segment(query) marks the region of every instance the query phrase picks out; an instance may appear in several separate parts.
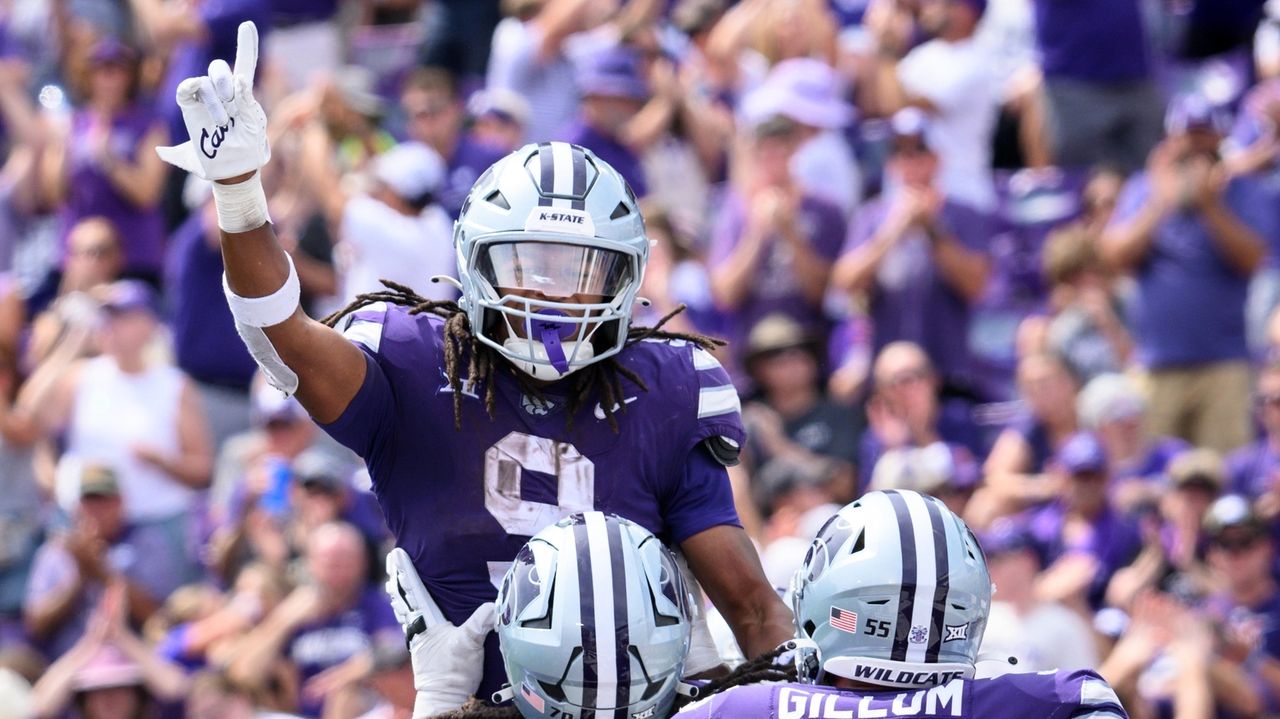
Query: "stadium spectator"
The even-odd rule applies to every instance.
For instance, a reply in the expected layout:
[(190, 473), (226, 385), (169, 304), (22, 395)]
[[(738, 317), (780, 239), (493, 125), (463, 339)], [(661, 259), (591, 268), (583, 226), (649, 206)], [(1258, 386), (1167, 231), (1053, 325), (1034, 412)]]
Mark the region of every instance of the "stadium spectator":
[(558, 132), (555, 137), (587, 148), (618, 170), (639, 198), (648, 194), (648, 186), (639, 155), (665, 130), (678, 106), (678, 90), (670, 66), (665, 67), (665, 84), (651, 89), (645, 72), (648, 65), (638, 49), (625, 45), (618, 45), (591, 54), (583, 58), (578, 65), (576, 80), (580, 97), (577, 117)]
[(1263, 432), (1256, 441), (1231, 453), (1226, 457), (1231, 491), (1245, 496), (1258, 503), (1259, 510), (1269, 519), (1280, 514), (1280, 488), (1274, 480), (1280, 470), (1280, 362), (1273, 360), (1259, 369), (1254, 384), (1254, 390), (1250, 398), (1256, 423)]
[[(407, 119), (406, 133), (409, 139), (427, 145), (443, 159), (445, 165), (441, 184), (436, 193), (439, 204), (447, 211), (452, 219), (457, 219), (464, 200), (471, 187), (485, 169), (518, 145), (487, 144), (471, 131), (464, 131), (465, 110), (456, 79), (446, 71), (438, 68), (421, 68), (406, 79), (400, 98), (400, 105)], [(506, 113), (505, 122), (518, 124), (517, 118), (509, 112), (490, 106), (482, 112), (499, 114)], [(499, 124), (505, 118), (493, 117), (489, 126), (495, 135), (500, 135)], [(490, 96), (502, 98), (508, 93), (493, 91)]]
[(927, 120), (920, 110), (904, 109), (892, 117), (893, 149), (886, 168), (886, 191), (858, 213), (842, 255), (833, 272), (833, 284), (844, 291), (868, 296), (876, 351), (895, 341), (911, 341), (923, 347), (946, 385), (969, 389), (972, 370), (968, 342), (970, 307), (985, 290), (991, 266), (985, 252), (989, 229), (981, 215), (956, 202), (950, 190), (936, 183), (939, 161), (926, 132)]
[(42, 160), (42, 182), (48, 203), (61, 208), (63, 243), (74, 225), (86, 217), (103, 216), (119, 228), (129, 228), (121, 238), (126, 272), (158, 286), (164, 255), (165, 227), (159, 206), (166, 175), (164, 163), (153, 153), (144, 149), (167, 143), (168, 133), (151, 109), (139, 101), (140, 61), (136, 51), (112, 39), (103, 39), (93, 49), (83, 105), (73, 114), (67, 133), (53, 141)]
[(196, 388), (184, 374), (166, 361), (154, 359), (148, 349), (159, 331), (155, 293), (139, 280), (121, 280), (105, 288), (103, 307), (103, 326), (100, 336), (103, 354), (80, 362), (72, 353), (52, 352), (19, 397), (19, 410), (49, 436), (65, 432), (65, 452), (60, 459), (55, 494), (62, 507), (69, 510), (76, 499), (80, 468), (89, 463), (105, 463), (116, 471), (130, 521), (164, 534), (172, 552), (187, 552), (194, 527), (192, 512), (198, 492), (209, 485), (213, 459), (207, 424)]
[(401, 631), (381, 588), (369, 584), (365, 548), (359, 532), (349, 525), (334, 523), (318, 528), (307, 548), (308, 581), (295, 589), (248, 636), (236, 652), (229, 669), (232, 679), (248, 686), (262, 686), (278, 664), (296, 678), (298, 712), (309, 717), (320, 717), (330, 687), (347, 683), (348, 676), (366, 677), (372, 669), (372, 646), (378, 637), (398, 638)]
[(774, 460), (783, 459), (802, 464), (820, 463), (824, 467), (819, 473), (828, 480), (824, 487), (828, 500), (837, 504), (850, 501), (856, 494), (855, 469), (860, 438), (859, 421), (852, 409), (832, 402), (821, 392), (820, 361), (815, 344), (795, 321), (785, 315), (768, 315), (752, 328), (747, 341), (746, 368), (759, 392), (759, 399), (744, 406), (743, 415), (750, 439), (748, 446), (757, 470), (762, 471)]
[(515, 150), (522, 145), (529, 114), (529, 106), (523, 96), (508, 89), (481, 90), (473, 94), (468, 104), (468, 112), (471, 118), (471, 127), (468, 135), (480, 144), (492, 147), (504, 153)]
[(919, 492), (940, 498), (952, 512), (964, 512), (979, 480), (979, 467), (968, 448), (958, 445), (949, 445), (944, 442), (935, 442), (922, 447), (904, 447), (890, 450), (881, 456), (873, 469), (869, 490), (905, 489)]
[(791, 161), (790, 169), (797, 184), (807, 193), (823, 199), (840, 208), (846, 219), (852, 216), (862, 198), (862, 183), (858, 163), (843, 131), (854, 122), (854, 109), (843, 100), (843, 81), (834, 69), (822, 61), (806, 57), (782, 61), (773, 67), (763, 82), (742, 100), (742, 115), (745, 122), (758, 122), (780, 115), (796, 122), (800, 145)]
[(1134, 323), (1138, 359), (1150, 372), (1151, 392), (1150, 423), (1155, 433), (1176, 436), (1226, 453), (1248, 441), (1248, 354), (1244, 323), (1244, 307), (1249, 275), (1259, 267), (1266, 249), (1257, 232), (1267, 226), (1267, 216), (1273, 213), (1248, 178), (1228, 178), (1217, 153), (1226, 126), (1221, 112), (1199, 97), (1189, 96), (1174, 104), (1169, 113), (1168, 136), (1152, 153), (1146, 171), (1129, 178), (1111, 223), (1102, 238), (1102, 254), (1113, 266), (1133, 272), (1138, 282)]
[(938, 397), (939, 379), (927, 357), (919, 346), (906, 342), (893, 342), (880, 351), (873, 365), (873, 393), (867, 402), (867, 430), (863, 433), (857, 466), (859, 474), (859, 493), (866, 491), (874, 470), (884, 452), (895, 449), (927, 447), (941, 441), (952, 447), (954, 454), (963, 449), (973, 456), (977, 442), (977, 429), (969, 416), (966, 405), (952, 401), (944, 402)]
[(986, 0), (923, 0), (918, 7), (918, 30), (930, 39), (910, 49), (898, 60), (899, 48), (906, 43), (884, 36), (896, 30), (890, 22), (873, 30), (880, 48), (873, 90), (881, 113), (889, 114), (907, 106), (920, 108), (929, 114), (931, 121), (925, 130), (929, 145), (938, 158), (938, 189), (952, 200), (982, 212), (995, 210), (996, 198), (992, 170), (992, 148), (1001, 90), (988, 49), (974, 41), (974, 33), (987, 5)]
[(126, 590), (117, 585), (108, 589), (92, 612), (85, 631), (72, 648), (50, 667), (33, 688), (33, 715), (39, 719), (52, 719), (63, 715), (74, 704), (76, 715), (88, 719), (116, 719), (120, 717), (145, 716), (162, 705), (180, 700), (187, 690), (187, 681), (180, 668), (156, 656), (144, 642), (130, 630), (125, 621)]
[(1086, 168), (1101, 164), (1114, 164), (1127, 173), (1143, 167), (1148, 153), (1159, 141), (1163, 101), (1156, 82), (1140, 0), (1089, 0), (1069, 7), (1052, 0), (1034, 0), (1036, 34), (1047, 109), (1047, 130), (1054, 164), (1065, 167)]
[(1011, 656), (1018, 660), (1012, 668), (1002, 661), (997, 666), (1008, 671), (1029, 672), (1057, 669), (1096, 668), (1099, 663), (1099, 651), (1094, 641), (1091, 626), (1076, 612), (1058, 603), (1040, 599), (1035, 590), (1037, 577), (1044, 568), (1031, 533), (1021, 520), (1004, 518), (993, 524), (980, 538), (993, 583), (999, 590), (995, 596), (982, 645), (982, 653), (1000, 657)]
[(248, 388), (256, 367), (236, 332), (222, 289), (222, 259), (219, 246), (215, 213), (206, 184), (200, 190), (205, 196), (190, 217), (171, 234), (165, 276), (168, 319), (176, 365), (190, 377), (198, 391), (209, 423), (214, 447), (220, 447), (232, 436), (249, 428)]
[(1019, 390), (1028, 411), (1003, 430), (992, 447), (984, 466), (990, 501), (994, 502), (998, 513), (1009, 513), (1054, 498), (1060, 489), (1046, 479), (1045, 473), (1053, 456), (1078, 429), (1076, 406), (1077, 381), (1059, 357), (1042, 354), (1025, 357), (1018, 364), (1017, 378)]
[(452, 299), (457, 294), (449, 284), (429, 282), (433, 275), (457, 275), (449, 216), (436, 200), (445, 178), (445, 165), (436, 152), (427, 146), (416, 142), (400, 144), (375, 158), (370, 165), (373, 186), (369, 194), (352, 194), (341, 184), (341, 175), (329, 160), (333, 153), (326, 144), (327, 134), (314, 125), (306, 133), (302, 173), (312, 189), (330, 227), (330, 234), (340, 242), (335, 248), (339, 271), (340, 299), (349, 300), (361, 293), (383, 290), (382, 279), (389, 279), (411, 287), (429, 299)]
[(847, 227), (837, 207), (817, 198), (804, 194), (791, 178), (789, 164), (799, 140), (796, 124), (784, 117), (773, 117), (754, 128), (741, 181), (724, 200), (715, 223), (710, 258), (712, 292), (717, 307), (727, 319), (726, 327), (731, 351), (740, 355), (742, 342), (752, 326), (764, 316), (778, 311), (789, 316), (815, 337), (825, 337), (830, 327), (820, 311), (831, 270)]
[(24, 621), (28, 634), (51, 659), (64, 655), (84, 633), (92, 611), (112, 585), (123, 585), (128, 619), (138, 626), (150, 616), (169, 593), (183, 583), (185, 567), (171, 561), (174, 553), (165, 546), (169, 539), (157, 533), (141, 531), (127, 521), (126, 501), (114, 473), (106, 467), (87, 467), (79, 483), (79, 500), (66, 531), (47, 540), (36, 553), (24, 605)]
[(1137, 526), (1110, 506), (1107, 500), (1109, 477), (1105, 450), (1095, 435), (1081, 432), (1068, 439), (1055, 454), (1046, 483), (1057, 489), (1057, 495), (1050, 503), (1031, 511), (1026, 520), (1037, 549), (1046, 568), (1039, 578), (1038, 596), (1063, 603), (1086, 614), (1102, 606), (1108, 584), (1114, 574), (1134, 560), (1142, 546)]

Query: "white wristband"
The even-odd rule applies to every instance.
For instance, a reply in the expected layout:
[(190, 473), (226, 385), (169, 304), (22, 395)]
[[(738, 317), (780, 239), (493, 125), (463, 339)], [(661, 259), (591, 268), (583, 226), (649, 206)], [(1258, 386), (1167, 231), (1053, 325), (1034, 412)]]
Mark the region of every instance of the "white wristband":
[(264, 297), (248, 298), (237, 295), (230, 289), (224, 272), (223, 279), (224, 291), (234, 319), (239, 323), (258, 328), (269, 327), (282, 323), (294, 314), (300, 304), (300, 284), (292, 258), (286, 253), (286, 258), (289, 265), (289, 274), (283, 286), (273, 293)]
[(270, 221), (265, 194), (261, 184), (260, 172), (256, 171), (248, 180), (234, 184), (212, 183), (212, 189), (220, 230), (229, 233), (238, 233), (247, 232), (261, 227)]

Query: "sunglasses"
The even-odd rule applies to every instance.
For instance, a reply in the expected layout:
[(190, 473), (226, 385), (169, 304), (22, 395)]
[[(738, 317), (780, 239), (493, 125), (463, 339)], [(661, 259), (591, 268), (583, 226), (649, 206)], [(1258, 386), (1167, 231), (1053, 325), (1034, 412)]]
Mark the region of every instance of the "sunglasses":
[(1280, 393), (1273, 393), (1269, 394), (1264, 394), (1256, 395), (1254, 399), (1255, 403), (1258, 407), (1280, 407)]
[(1213, 546), (1229, 554), (1239, 554), (1247, 551), (1257, 545), (1262, 537), (1256, 536), (1250, 536), (1230, 538), (1220, 538), (1213, 541)]

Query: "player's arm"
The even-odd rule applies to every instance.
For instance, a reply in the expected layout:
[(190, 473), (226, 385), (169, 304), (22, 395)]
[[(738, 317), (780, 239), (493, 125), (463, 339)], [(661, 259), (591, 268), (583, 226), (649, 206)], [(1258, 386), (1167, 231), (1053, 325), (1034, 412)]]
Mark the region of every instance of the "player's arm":
[[(340, 416), (362, 385), (366, 369), (363, 353), (334, 330), (307, 316), (299, 306), (284, 322), (261, 329), (281, 360), (297, 377), (296, 397), (317, 421), (324, 423), (332, 422)], [(285, 286), (290, 274), (290, 264), (269, 223), (255, 229), (239, 233), (220, 232), (227, 284), (231, 292), (243, 298), (268, 297)], [(239, 177), (232, 180), (243, 182), (248, 177)]]
[(258, 170), (270, 159), (266, 115), (252, 95), (258, 39), (256, 26), (249, 22), (240, 25), (234, 72), (221, 58), (210, 64), (208, 76), (188, 78), (178, 86), (177, 99), (191, 140), (175, 147), (156, 147), (161, 159), (212, 182), (225, 268), (226, 292), (238, 332), (272, 385), (296, 396), (316, 420), (327, 423), (339, 419), (364, 382), (366, 365), (363, 353), (333, 330), (306, 316), (300, 308), (300, 285), (291, 260), (280, 245), (271, 226)]
[(742, 528), (730, 525), (720, 525), (703, 531), (685, 540), (680, 546), (693, 573), (715, 606), (725, 617), (746, 657), (755, 657), (771, 651), (795, 635), (792, 614), (769, 584), (754, 546)]

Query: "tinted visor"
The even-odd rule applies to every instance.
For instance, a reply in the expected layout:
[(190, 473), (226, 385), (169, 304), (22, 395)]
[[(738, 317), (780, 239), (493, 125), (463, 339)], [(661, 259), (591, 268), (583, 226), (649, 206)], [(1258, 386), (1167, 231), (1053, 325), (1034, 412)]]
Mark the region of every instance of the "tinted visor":
[(495, 243), (484, 247), (475, 267), (479, 275), (502, 294), (515, 290), (556, 299), (583, 297), (611, 299), (625, 290), (633, 278), (630, 257), (624, 253), (579, 245), (541, 241)]

